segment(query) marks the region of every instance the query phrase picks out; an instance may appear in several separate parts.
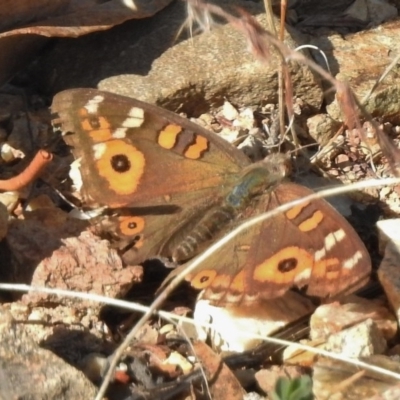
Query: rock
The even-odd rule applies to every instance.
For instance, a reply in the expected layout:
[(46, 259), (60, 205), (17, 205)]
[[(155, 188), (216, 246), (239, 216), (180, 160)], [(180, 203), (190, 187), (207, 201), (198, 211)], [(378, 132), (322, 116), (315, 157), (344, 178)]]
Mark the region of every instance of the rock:
[(307, 119), (307, 126), (309, 131), (309, 135), (320, 145), (323, 146), (327, 144), (333, 137), (340, 127), (341, 123), (331, 118), (325, 114), (318, 114)]
[(255, 392), (249, 392), (251, 393), (246, 393), (243, 398), (243, 400), (266, 400), (266, 397), (264, 396), (262, 396)]
[[(392, 400), (399, 398), (398, 382), (395, 378), (367, 370), (364, 370), (357, 366), (344, 362), (329, 359), (321, 358), (314, 367), (313, 376), (313, 392), (316, 399), (321, 400), (330, 400), (334, 399), (349, 400), (359, 399)], [(398, 374), (400, 371), (400, 364), (386, 356), (376, 355), (363, 360), (368, 364), (377, 366)], [(385, 393), (389, 394), (395, 390), (395, 395), (391, 397), (386, 397)]]
[[(196, 117), (213, 106), (222, 105), (225, 97), (234, 104), (247, 105), (277, 101), (277, 69), (280, 58), (272, 51), (268, 64), (259, 62), (249, 53), (245, 37), (228, 24), (218, 26), (210, 32), (201, 34), (185, 40), (177, 36), (187, 16), (186, 5), (182, 2), (175, 2), (151, 19), (129, 22), (106, 32), (85, 36), (74, 41), (68, 40), (61, 41), (38, 63), (38, 79), (42, 79), (42, 86), (50, 89), (53, 93), (69, 87), (95, 87), (161, 105), (174, 111), (179, 110)], [(314, 108), (319, 108), (322, 100), (322, 94), (317, 80), (307, 67), (293, 63), (290, 68), (295, 94)], [(258, 22), (266, 28), (266, 21), (262, 3), (257, 3), (240, 0), (236, 0), (235, 4), (254, 14)], [(304, 43), (304, 39), (293, 31), (291, 36), (286, 34), (286, 43), (293, 48)], [(232, 1), (218, 0), (218, 4), (231, 6)], [(74, 59), (74, 64), (64, 61)]]
[(0, 313), (0, 399), (27, 398), (34, 400), (39, 399), (87, 399), (94, 398), (97, 391), (96, 387), (78, 370), (48, 350), (41, 348), (33, 341), (23, 325), (15, 322), (8, 318), (6, 313)]
[(392, 357), (394, 356), (398, 361), (400, 358), (400, 344), (396, 344), (388, 350), (387, 355)]
[[(386, 342), (380, 330), (372, 319), (368, 319), (347, 329), (329, 335), (326, 340), (322, 338), (309, 341), (305, 340), (300, 343), (316, 348), (332, 352), (339, 353), (342, 357), (353, 358), (361, 358), (383, 353), (386, 349)], [(318, 357), (318, 352), (313, 352), (306, 350), (300, 349), (294, 344), (284, 349), (283, 359), (285, 364), (307, 367), (313, 367)]]
[(384, 253), (387, 245), (391, 243), (396, 247), (392, 250), (398, 249), (400, 253), (400, 232), (399, 228), (400, 224), (400, 218), (393, 218), (391, 219), (382, 220), (377, 222), (377, 226), (379, 235), (379, 245), (381, 253)]
[(386, 342), (376, 325), (371, 319), (368, 319), (350, 328), (344, 330), (335, 334), (330, 335), (326, 344), (325, 349), (336, 353), (340, 353), (343, 357), (356, 358), (367, 357), (376, 354), (382, 354), (386, 349)]
[[(12, 277), (9, 281), (29, 284), (40, 287), (46, 287), (71, 290), (114, 297), (121, 297), (128, 291), (136, 279), (136, 268), (132, 266), (124, 267), (116, 250), (112, 249), (108, 241), (100, 239), (88, 231), (79, 232), (86, 226), (76, 219), (68, 219), (61, 223), (47, 225), (40, 219), (31, 219), (29, 220), (15, 220), (10, 223), (7, 238), (7, 244), (14, 258)], [(31, 292), (23, 296), (24, 301), (31, 306), (46, 303), (69, 305), (74, 304), (77, 309), (84, 309), (88, 307), (100, 309), (100, 303), (38, 292)], [(93, 253), (93, 248), (97, 249)]]
[[(250, 306), (245, 306), (241, 305), (234, 307), (218, 307), (210, 305), (208, 301), (200, 299), (196, 302), (196, 306), (194, 314), (194, 318), (198, 332), (198, 338), (205, 341), (209, 336), (214, 349), (225, 352), (241, 352), (253, 348), (257, 345), (262, 342), (262, 338), (296, 320), (312, 312), (314, 307), (311, 301), (297, 293), (289, 291), (283, 297), (270, 300), (264, 300)], [(212, 325), (211, 328), (202, 326), (204, 323)]]
[[(337, 34), (332, 34), (326, 37), (318, 37), (311, 40), (311, 44), (315, 45), (325, 52), (333, 76), (342, 81), (347, 81), (359, 99), (362, 101), (393, 60), (392, 50), (397, 46), (400, 29), (400, 19), (383, 25), (377, 28), (364, 31), (344, 37)], [(400, 86), (396, 78), (400, 72), (400, 67), (397, 63), (365, 103), (366, 110), (374, 116), (379, 116), (393, 123), (400, 123)], [(332, 103), (332, 98), (327, 98), (328, 104), (327, 109), (330, 116), (336, 120), (341, 120), (341, 112), (336, 98)], [(320, 65), (326, 67), (326, 63), (318, 52), (312, 52), (314, 57)]]
[(18, 72), (23, 69), (26, 65), (37, 57), (39, 53), (48, 42), (50, 37), (75, 37), (89, 33), (107, 29), (133, 18), (143, 18), (153, 15), (173, 0), (135, 0), (123, 1), (77, 2), (66, 0), (51, 2), (41, 0), (33, 2), (20, 1), (16, 3), (9, 0), (1, 2), (0, 11), (1, 15), (0, 28), (0, 52), (4, 58), (0, 66), (0, 85), (3, 85)]
[(398, 321), (400, 321), (400, 272), (399, 268), (400, 264), (400, 233), (399, 229), (400, 219), (392, 219), (394, 220), (382, 221), (378, 224), (380, 230), (381, 248), (384, 248), (384, 256), (378, 270), (378, 278), (384, 290), (390, 305), (393, 310), (394, 311)]
[(90, 308), (86, 311), (78, 311), (71, 307), (50, 305), (30, 307), (24, 304), (20, 301), (13, 302), (0, 305), (0, 319), (2, 315), (10, 315), (10, 320), (17, 321), (24, 321), (24, 332), (32, 340), (36, 343), (40, 343), (40, 346), (49, 350), (69, 363), (73, 365), (77, 366), (85, 355), (92, 352), (102, 353), (108, 355), (114, 350), (114, 345), (105, 341), (104, 338), (109, 332), (103, 322), (99, 321), (99, 317)]
[(297, 16), (295, 20), (295, 25), (301, 27), (319, 27), (326, 30), (327, 27), (343, 32), (355, 31), (367, 27), (376, 26), (397, 16), (397, 9), (386, 0), (342, 0), (334, 2), (327, 0), (309, 0), (303, 1), (299, 0), (294, 6)]
[[(397, 333), (397, 322), (387, 308), (377, 299), (372, 301), (352, 295), (343, 299), (342, 303), (336, 302), (319, 306), (312, 315), (310, 321), (310, 334), (311, 340), (303, 340), (302, 343), (312, 347), (339, 352), (350, 357), (360, 357), (383, 352), (386, 347), (386, 341), (394, 338)], [(312, 367), (316, 360), (316, 353), (300, 349), (294, 344), (285, 349), (283, 356), (285, 364)]]
[(376, 26), (384, 22), (388, 21), (397, 17), (398, 12), (395, 6), (391, 4), (386, 0), (364, 0), (367, 6), (368, 12), (369, 22), (369, 26)]
[(335, 334), (351, 326), (364, 321), (369, 318), (373, 320), (385, 339), (388, 340), (392, 339), (397, 333), (397, 324), (393, 315), (381, 302), (364, 299), (353, 295), (343, 300), (342, 304), (335, 302), (318, 307), (313, 314), (310, 320), (310, 336), (312, 340), (326, 340), (330, 335)]

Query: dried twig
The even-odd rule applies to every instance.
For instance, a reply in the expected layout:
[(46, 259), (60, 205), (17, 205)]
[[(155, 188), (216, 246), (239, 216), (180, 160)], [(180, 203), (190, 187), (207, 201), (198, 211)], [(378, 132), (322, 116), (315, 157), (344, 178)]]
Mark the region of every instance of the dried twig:
[(5, 180), (0, 180), (0, 191), (16, 191), (21, 189), (26, 186), (30, 183), (34, 181), (40, 174), (44, 168), (53, 158), (52, 154), (44, 150), (39, 150), (29, 165), (18, 175), (12, 178)]

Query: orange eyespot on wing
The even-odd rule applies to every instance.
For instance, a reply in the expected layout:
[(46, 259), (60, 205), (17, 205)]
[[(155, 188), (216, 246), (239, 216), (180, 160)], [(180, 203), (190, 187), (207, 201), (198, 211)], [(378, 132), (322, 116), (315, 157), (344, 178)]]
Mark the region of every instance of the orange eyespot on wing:
[(143, 232), (145, 225), (145, 219), (137, 216), (130, 216), (128, 217), (120, 217), (119, 220), (119, 227), (121, 234), (125, 235), (126, 236), (134, 236), (142, 232)]
[(122, 140), (114, 140), (108, 142), (93, 146), (96, 161), (96, 165), (98, 173), (102, 177), (108, 182), (109, 188), (118, 194), (127, 195), (135, 193), (139, 184), (145, 168), (145, 155), (132, 145)]
[(202, 289), (206, 288), (210, 286), (217, 275), (217, 271), (215, 270), (202, 270), (204, 271), (200, 271), (194, 275), (193, 279), (190, 279), (190, 282), (193, 287), (197, 289)]
[(95, 143), (103, 142), (108, 140), (112, 137), (111, 132), (110, 125), (106, 119), (102, 117), (91, 117), (81, 121), (83, 131), (84, 130), (87, 131), (90, 136)]
[(269, 282), (278, 285), (289, 285), (299, 279), (304, 279), (311, 275), (311, 272), (314, 262), (313, 256), (307, 251), (299, 247), (291, 246), (293, 247), (287, 247), (277, 252), (271, 257), (255, 267), (253, 275), (253, 279), (258, 282)]

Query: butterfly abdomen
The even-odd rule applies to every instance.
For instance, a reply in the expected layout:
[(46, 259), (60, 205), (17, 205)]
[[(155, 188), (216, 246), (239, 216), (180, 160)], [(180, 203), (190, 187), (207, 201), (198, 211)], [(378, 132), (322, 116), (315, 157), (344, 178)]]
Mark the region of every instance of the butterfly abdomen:
[(172, 255), (173, 261), (185, 261), (196, 255), (212, 240), (217, 236), (219, 232), (229, 224), (234, 218), (236, 214), (236, 210), (229, 206), (219, 206), (213, 208), (206, 212), (204, 216), (175, 248)]
[(185, 261), (196, 255), (222, 232), (227, 230), (227, 226), (250, 204), (253, 198), (262, 194), (281, 180), (284, 175), (280, 168), (272, 177), (271, 169), (265, 163), (260, 163), (252, 166), (245, 170), (243, 174), (237, 180), (219, 206), (216, 206), (207, 211), (194, 227), (189, 231), (181, 242), (175, 248), (173, 252), (173, 257), (174, 261)]

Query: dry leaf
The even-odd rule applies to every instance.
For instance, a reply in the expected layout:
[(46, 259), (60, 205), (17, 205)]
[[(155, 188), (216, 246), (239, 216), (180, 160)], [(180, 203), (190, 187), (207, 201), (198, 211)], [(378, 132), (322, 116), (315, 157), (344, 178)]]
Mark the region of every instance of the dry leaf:
[(0, 30), (13, 29), (0, 34), (0, 52), (2, 56), (0, 64), (0, 84), (4, 83), (27, 64), (47, 42), (49, 37), (78, 37), (93, 32), (109, 29), (130, 19), (138, 19), (150, 17), (168, 5), (173, 0), (132, 0), (123, 2), (119, 0), (113, 0), (102, 3), (91, 0), (73, 1), (61, 0), (51, 2), (44, 0), (34, 2), (27, 0), (7, 0), (0, 3)]

